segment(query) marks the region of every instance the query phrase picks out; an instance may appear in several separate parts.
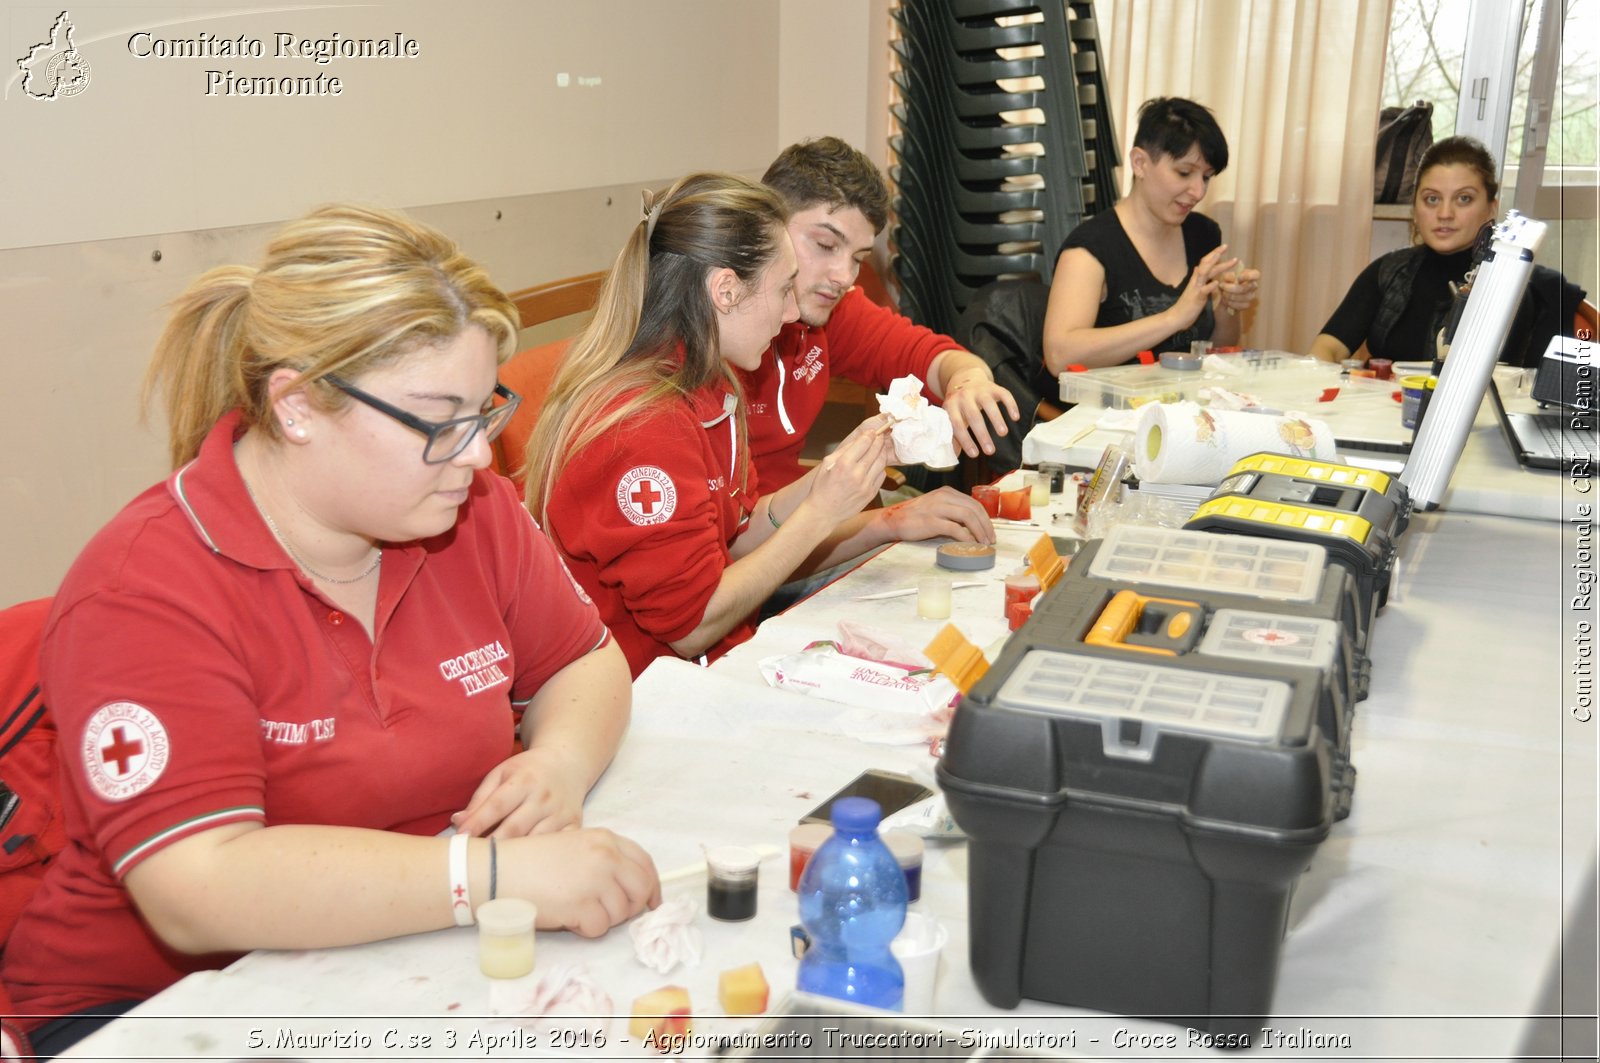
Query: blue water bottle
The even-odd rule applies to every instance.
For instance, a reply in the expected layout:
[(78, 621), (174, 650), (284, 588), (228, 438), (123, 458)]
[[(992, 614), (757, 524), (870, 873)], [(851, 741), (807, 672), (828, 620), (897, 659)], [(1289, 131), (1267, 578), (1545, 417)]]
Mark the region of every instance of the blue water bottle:
[(799, 965), (797, 989), (886, 1010), (899, 1010), (903, 1007), (904, 983), (902, 968), (889, 947), (904, 923), (908, 900), (904, 871), (876, 831), (882, 812), (876, 801), (854, 796), (833, 802), (831, 816), (834, 832), (812, 855), (798, 884), (800, 916), (811, 942)]

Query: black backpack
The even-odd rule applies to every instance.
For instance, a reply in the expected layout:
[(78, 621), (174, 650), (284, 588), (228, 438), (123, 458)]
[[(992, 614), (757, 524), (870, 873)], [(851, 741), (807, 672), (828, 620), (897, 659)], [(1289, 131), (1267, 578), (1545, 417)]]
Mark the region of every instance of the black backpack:
[(1415, 194), (1421, 159), (1433, 142), (1431, 117), (1434, 105), (1425, 101), (1420, 101), (1409, 107), (1388, 107), (1381, 110), (1377, 136), (1374, 184), (1374, 202), (1386, 204), (1410, 204)]

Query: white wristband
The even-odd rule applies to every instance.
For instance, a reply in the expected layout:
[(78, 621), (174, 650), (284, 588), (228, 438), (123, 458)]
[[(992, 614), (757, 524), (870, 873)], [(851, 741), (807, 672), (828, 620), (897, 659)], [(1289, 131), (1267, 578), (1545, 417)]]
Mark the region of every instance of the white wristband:
[(457, 926), (469, 926), (475, 922), (469, 893), (468, 874), (469, 865), (468, 852), (469, 836), (458, 832), (451, 837), (449, 845), (449, 868), (451, 909)]

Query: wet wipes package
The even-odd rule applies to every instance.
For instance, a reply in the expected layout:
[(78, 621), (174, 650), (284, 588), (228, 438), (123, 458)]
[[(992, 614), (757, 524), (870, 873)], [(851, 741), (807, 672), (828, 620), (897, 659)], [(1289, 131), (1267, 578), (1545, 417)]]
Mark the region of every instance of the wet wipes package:
[(772, 686), (861, 708), (927, 715), (947, 709), (959, 694), (956, 687), (947, 677), (925, 670), (908, 668), (845, 654), (833, 642), (818, 642), (797, 653), (767, 657), (758, 664), (764, 678)]

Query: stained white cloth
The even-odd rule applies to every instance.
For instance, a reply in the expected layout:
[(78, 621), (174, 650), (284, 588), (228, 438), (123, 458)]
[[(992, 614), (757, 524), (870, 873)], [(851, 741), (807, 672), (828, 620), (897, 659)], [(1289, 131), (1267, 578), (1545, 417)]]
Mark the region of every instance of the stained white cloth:
[(521, 1016), (550, 1019), (591, 1017), (613, 1014), (612, 998), (595, 983), (585, 964), (556, 964), (541, 975), (509, 980), (492, 980), (490, 988), (490, 1014), (506, 1016)]
[(923, 383), (916, 376), (906, 376), (892, 380), (888, 394), (877, 395), (880, 412), (888, 416), (892, 422), (891, 434), (898, 464), (922, 464), (935, 469), (946, 469), (955, 466), (957, 459), (953, 442), (953, 426), (945, 410), (930, 403), (921, 395)]
[(1337, 456), (1334, 435), (1325, 422), (1298, 416), (1209, 409), (1188, 401), (1172, 404), (1150, 404), (1140, 408), (1135, 434), (1134, 463), (1139, 480), (1154, 483), (1217, 484), (1238, 460), (1260, 451), (1329, 461)]
[(634, 946), (636, 958), (645, 966), (665, 975), (680, 963), (690, 966), (699, 965), (702, 953), (702, 933), (693, 923), (699, 906), (689, 897), (677, 897), (665, 901), (653, 911), (640, 915), (629, 924), (629, 934)]

